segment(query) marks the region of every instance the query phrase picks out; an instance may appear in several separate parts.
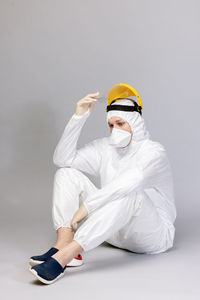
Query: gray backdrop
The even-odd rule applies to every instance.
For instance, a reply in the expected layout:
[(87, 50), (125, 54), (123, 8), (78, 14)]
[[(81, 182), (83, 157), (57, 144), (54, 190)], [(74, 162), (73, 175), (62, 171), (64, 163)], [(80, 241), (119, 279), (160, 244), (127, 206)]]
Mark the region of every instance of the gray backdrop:
[[(199, 100), (200, 34), (199, 1), (190, 0), (149, 0), (102, 1), (92, 0), (77, 1), (51, 0), (0, 0), (0, 63), (1, 85), (0, 94), (1, 100), (0, 131), (1, 145), (0, 150), (1, 170), (1, 228), (4, 239), (3, 248), (6, 254), (5, 246), (22, 251), (28, 250), (31, 256), (36, 249), (46, 248), (55, 238), (51, 218), (51, 203), (54, 174), (56, 170), (52, 158), (54, 150), (69, 119), (75, 111), (77, 101), (89, 93), (100, 92), (122, 82), (130, 84), (138, 90), (143, 102), (143, 115), (152, 139), (161, 142), (167, 149), (174, 176), (177, 211), (177, 248), (183, 240), (188, 244), (199, 243), (199, 190), (198, 186), (199, 174)], [(106, 120), (105, 104), (97, 104), (91, 116), (85, 125), (78, 143), (79, 147), (95, 138), (110, 135)], [(29, 246), (30, 240), (35, 247), (31, 253)], [(39, 246), (36, 240), (44, 234)], [(91, 178), (99, 186), (98, 180)]]

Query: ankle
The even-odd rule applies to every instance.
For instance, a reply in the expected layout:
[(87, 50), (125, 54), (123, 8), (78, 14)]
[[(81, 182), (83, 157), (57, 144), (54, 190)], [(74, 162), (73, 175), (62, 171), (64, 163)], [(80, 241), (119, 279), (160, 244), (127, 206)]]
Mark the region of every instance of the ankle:
[(60, 250), (72, 242), (70, 241), (64, 241), (66, 242), (61, 242), (57, 243), (52, 247), (54, 247)]

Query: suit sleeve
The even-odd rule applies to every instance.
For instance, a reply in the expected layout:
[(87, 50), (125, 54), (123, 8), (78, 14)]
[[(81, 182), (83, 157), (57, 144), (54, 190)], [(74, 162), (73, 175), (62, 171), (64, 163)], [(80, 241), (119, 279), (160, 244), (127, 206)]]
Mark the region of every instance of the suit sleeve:
[(114, 201), (123, 197), (134, 191), (138, 191), (145, 188), (154, 187), (165, 182), (166, 170), (168, 167), (168, 163), (166, 158), (165, 151), (155, 151), (155, 152), (144, 156), (143, 162), (139, 166), (137, 163), (134, 167), (132, 164), (131, 168), (124, 172), (116, 178), (102, 188), (98, 190), (93, 194), (88, 196), (83, 202), (88, 212), (88, 214), (92, 212), (103, 205), (111, 201)]
[(71, 118), (66, 126), (62, 135), (57, 145), (53, 155), (53, 161), (56, 166), (61, 167), (72, 167), (92, 175), (97, 176), (99, 175), (99, 171), (101, 163), (101, 156), (100, 152), (98, 148), (98, 139), (92, 141), (92, 142), (88, 143), (83, 147), (77, 150), (77, 143), (82, 129), (90, 113), (89, 108), (86, 113), (81, 116), (74, 114)]

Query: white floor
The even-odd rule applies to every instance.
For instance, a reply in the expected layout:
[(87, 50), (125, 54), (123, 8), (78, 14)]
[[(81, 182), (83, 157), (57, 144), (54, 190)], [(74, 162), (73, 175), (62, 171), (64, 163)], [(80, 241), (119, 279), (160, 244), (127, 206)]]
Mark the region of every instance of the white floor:
[(29, 266), (28, 263), (29, 256), (41, 254), (50, 248), (54, 241), (56, 235), (48, 221), (39, 222), (35, 226), (32, 219), (23, 223), (18, 221), (15, 225), (5, 224), (1, 226), (1, 265), (0, 269), (1, 283), (1, 299), (52, 299), (56, 300), (61, 299), (100, 299), (154, 299), (187, 300), (200, 299), (200, 248), (198, 227), (200, 227), (196, 219), (188, 220), (179, 218), (179, 220), (176, 224), (176, 239), (173, 249), (161, 254), (153, 255), (135, 254), (129, 251), (120, 249), (110, 245), (105, 242), (93, 250), (83, 253), (84, 265), (80, 267), (73, 268), (68, 267), (65, 272), (64, 276), (53, 284), (49, 285), (44, 285), (35, 279), (33, 275), (28, 271)]

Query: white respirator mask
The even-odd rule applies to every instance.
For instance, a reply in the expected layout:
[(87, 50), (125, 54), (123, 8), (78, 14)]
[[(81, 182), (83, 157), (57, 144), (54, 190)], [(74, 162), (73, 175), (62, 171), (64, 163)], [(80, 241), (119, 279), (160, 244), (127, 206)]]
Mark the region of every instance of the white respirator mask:
[(129, 144), (132, 134), (127, 131), (121, 129), (115, 128), (113, 128), (109, 140), (109, 144), (110, 144), (116, 147), (125, 147)]

